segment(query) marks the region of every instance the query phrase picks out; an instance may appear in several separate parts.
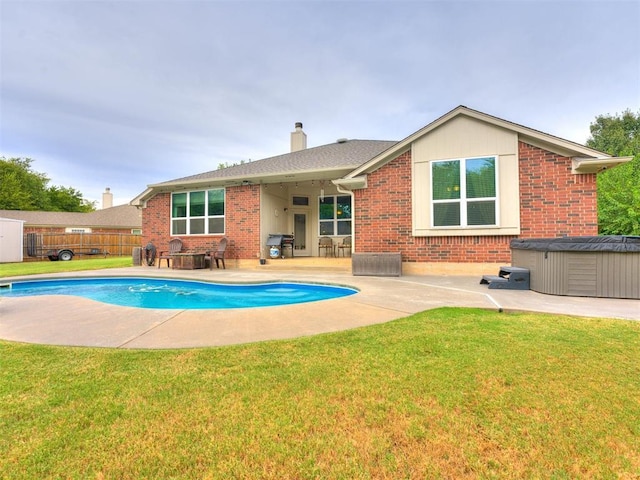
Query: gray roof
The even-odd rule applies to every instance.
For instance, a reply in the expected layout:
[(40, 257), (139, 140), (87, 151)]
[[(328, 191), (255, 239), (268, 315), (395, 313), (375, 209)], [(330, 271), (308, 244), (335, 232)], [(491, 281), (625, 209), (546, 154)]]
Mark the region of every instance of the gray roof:
[(346, 140), (330, 144), (306, 149), (295, 152), (267, 158), (225, 168), (173, 180), (157, 184), (157, 186), (185, 182), (190, 182), (244, 178), (253, 179), (269, 176), (317, 171), (338, 170), (351, 170), (361, 165), (397, 143), (396, 141), (367, 140)]
[(20, 211), (14, 210), (0, 210), (0, 218), (23, 220), (27, 226), (91, 227), (124, 228), (141, 228), (142, 223), (141, 214), (138, 208), (130, 205), (122, 205), (87, 213), (69, 212)]

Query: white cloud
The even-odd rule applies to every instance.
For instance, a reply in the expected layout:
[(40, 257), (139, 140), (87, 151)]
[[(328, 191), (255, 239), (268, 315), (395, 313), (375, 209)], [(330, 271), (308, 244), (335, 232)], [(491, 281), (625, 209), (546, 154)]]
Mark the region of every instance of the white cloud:
[(261, 158), (286, 152), (294, 122), (303, 121), (311, 146), (331, 142), (340, 137), (400, 140), (460, 104), (576, 141), (583, 142), (596, 115), (640, 107), (640, 3), (627, 1), (425, 2), (203, 2), (199, 1), (147, 2), (26, 2), (2, 1), (0, 14), (0, 154), (35, 158), (35, 169), (47, 173), (55, 184), (74, 187), (96, 201), (107, 185), (117, 198), (131, 199), (149, 184), (217, 168), (218, 163)]

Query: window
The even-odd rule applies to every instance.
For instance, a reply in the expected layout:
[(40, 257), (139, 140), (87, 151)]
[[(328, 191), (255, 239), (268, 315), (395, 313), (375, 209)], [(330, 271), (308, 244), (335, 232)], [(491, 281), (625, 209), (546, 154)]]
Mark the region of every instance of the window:
[(325, 196), (319, 199), (319, 231), (320, 235), (351, 235), (351, 221), (352, 215), (351, 200), (351, 196), (347, 195), (345, 196)]
[(292, 205), (295, 206), (309, 206), (309, 198), (305, 196), (293, 196), (292, 199)]
[(225, 189), (211, 189), (213, 190), (172, 193), (171, 218), (171, 235), (223, 234), (225, 217)]
[(493, 226), (497, 225), (496, 157), (486, 157), (438, 161), (432, 162), (431, 166), (432, 190), (432, 221), (434, 227), (462, 227)]

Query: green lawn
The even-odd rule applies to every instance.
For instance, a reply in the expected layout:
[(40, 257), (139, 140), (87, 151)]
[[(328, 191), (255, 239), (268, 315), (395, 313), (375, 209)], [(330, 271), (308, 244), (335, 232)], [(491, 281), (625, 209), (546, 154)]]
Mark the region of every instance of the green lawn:
[(635, 322), (525, 314), (501, 314), (482, 310), (442, 308), (384, 324), (354, 330), (299, 339), (220, 348), (155, 351), (49, 347), (0, 341), (0, 478), (105, 478), (109, 479), (168, 478), (332, 478), (639, 478), (640, 470), (640, 324)]
[(131, 257), (113, 257), (103, 258), (78, 259), (74, 259), (70, 261), (44, 261), (0, 264), (0, 278), (5, 277), (36, 274), (55, 273), (75, 271), (105, 269), (132, 266), (133, 262)]

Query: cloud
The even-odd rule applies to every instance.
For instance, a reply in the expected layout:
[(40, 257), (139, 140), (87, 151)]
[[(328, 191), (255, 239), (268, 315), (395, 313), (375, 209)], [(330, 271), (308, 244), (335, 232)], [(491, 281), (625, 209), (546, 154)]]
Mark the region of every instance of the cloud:
[(640, 5), (636, 2), (467, 1), (463, 2), (277, 2), (128, 1), (124, 2), (1, 2), (0, 155), (34, 157), (34, 168), (48, 174), (54, 183), (76, 188), (95, 201), (108, 185), (118, 200), (128, 201), (150, 184), (214, 169), (220, 163), (263, 158), (289, 151), (289, 133), (296, 121), (303, 121), (311, 146), (332, 142), (339, 137), (400, 140), (460, 104), (576, 141), (586, 141), (589, 124), (598, 115), (640, 106), (640, 34), (637, 27)]

